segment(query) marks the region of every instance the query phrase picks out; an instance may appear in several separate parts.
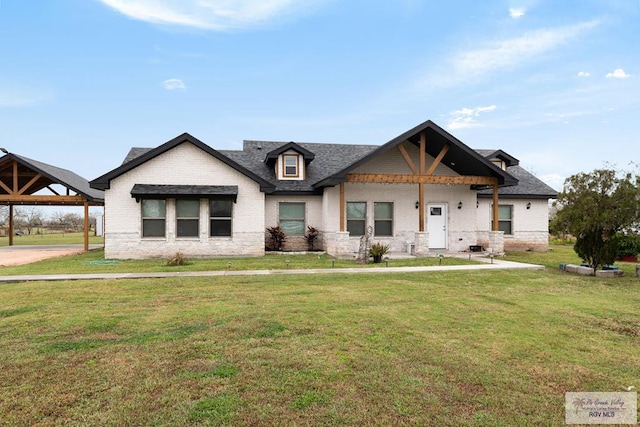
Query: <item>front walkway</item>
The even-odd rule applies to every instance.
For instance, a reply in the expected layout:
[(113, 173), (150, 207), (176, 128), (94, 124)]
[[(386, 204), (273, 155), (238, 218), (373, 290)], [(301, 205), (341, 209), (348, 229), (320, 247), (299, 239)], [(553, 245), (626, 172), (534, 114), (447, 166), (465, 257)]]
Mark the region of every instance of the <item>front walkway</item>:
[(484, 262), (484, 264), (465, 265), (443, 266), (390, 267), (350, 268), (304, 269), (256, 270), (240, 270), (236, 271), (230, 270), (183, 272), (116, 273), (74, 274), (30, 275), (6, 276), (0, 276), (0, 283), (9, 283), (35, 281), (51, 281), (125, 279), (187, 277), (247, 276), (266, 275), (281, 275), (330, 274), (410, 273), (421, 272), (450, 271), (496, 270), (519, 269), (528, 269), (543, 270), (545, 266), (507, 261), (497, 258), (489, 258), (473, 257), (474, 260)]

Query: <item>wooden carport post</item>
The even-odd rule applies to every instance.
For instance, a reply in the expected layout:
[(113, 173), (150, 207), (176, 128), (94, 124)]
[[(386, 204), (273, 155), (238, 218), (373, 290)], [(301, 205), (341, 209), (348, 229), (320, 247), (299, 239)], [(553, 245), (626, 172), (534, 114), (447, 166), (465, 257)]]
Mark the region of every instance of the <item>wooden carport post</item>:
[(13, 205), (9, 203), (9, 238), (8, 242), (9, 246), (13, 245), (14, 225), (14, 212)]
[(84, 203), (84, 250), (86, 253), (89, 249), (89, 205), (87, 200), (85, 200)]

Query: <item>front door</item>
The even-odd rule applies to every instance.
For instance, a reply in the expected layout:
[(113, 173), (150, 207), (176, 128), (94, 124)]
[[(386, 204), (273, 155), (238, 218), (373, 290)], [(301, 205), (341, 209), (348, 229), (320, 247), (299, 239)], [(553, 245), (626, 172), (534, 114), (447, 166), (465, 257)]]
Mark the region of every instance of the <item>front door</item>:
[(427, 204), (427, 230), (429, 234), (429, 249), (447, 249), (447, 219), (446, 204)]

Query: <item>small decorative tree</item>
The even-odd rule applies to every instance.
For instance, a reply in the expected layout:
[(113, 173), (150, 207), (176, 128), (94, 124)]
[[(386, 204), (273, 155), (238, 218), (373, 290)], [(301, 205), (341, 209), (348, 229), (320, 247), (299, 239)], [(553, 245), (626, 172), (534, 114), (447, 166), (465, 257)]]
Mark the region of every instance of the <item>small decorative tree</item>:
[(319, 230), (312, 226), (307, 226), (307, 232), (305, 235), (305, 239), (307, 243), (309, 252), (314, 250), (315, 241), (317, 240), (317, 239), (319, 235)]
[(279, 225), (277, 226), (267, 227), (266, 230), (269, 233), (272, 244), (272, 249), (280, 251), (283, 249), (284, 243), (287, 239), (286, 235)]

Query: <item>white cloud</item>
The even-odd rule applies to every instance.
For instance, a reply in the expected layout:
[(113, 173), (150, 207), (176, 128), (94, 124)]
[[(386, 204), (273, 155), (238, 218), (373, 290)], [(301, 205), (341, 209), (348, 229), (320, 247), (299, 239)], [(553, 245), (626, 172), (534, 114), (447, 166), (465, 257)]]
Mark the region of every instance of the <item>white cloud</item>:
[(525, 15), (526, 11), (524, 8), (510, 8), (509, 11), (510, 17), (514, 19), (517, 19), (522, 17)]
[(549, 174), (541, 175), (540, 179), (548, 185), (557, 191), (563, 188), (564, 182), (566, 177), (563, 176), (557, 173), (551, 173)]
[(480, 114), (496, 110), (496, 105), (491, 105), (489, 106), (470, 108), (464, 108), (450, 113), (451, 119), (447, 126), (449, 129), (453, 130), (471, 127), (481, 126), (481, 124), (477, 122), (476, 118), (480, 116)]
[(589, 77), (590, 75), (590, 73), (586, 71), (581, 71), (577, 73), (577, 76), (580, 77)]
[(183, 90), (186, 89), (186, 85), (184, 83), (181, 79), (173, 78), (172, 79), (168, 79), (162, 82), (165, 89), (170, 90), (175, 90), (179, 89)]
[(319, 0), (98, 0), (106, 5), (131, 18), (156, 24), (186, 26), (209, 30), (223, 31), (231, 29), (246, 28), (267, 23), (279, 18), (299, 13), (308, 13), (311, 5), (319, 3)]
[(436, 85), (442, 87), (454, 85), (469, 80), (481, 78), (495, 71), (515, 68), (561, 46), (573, 39), (592, 29), (598, 25), (598, 21), (590, 21), (575, 25), (531, 31), (519, 37), (492, 42), (487, 47), (465, 51), (452, 55), (449, 61), (445, 61), (446, 72), (431, 76), (422, 80), (420, 86)]
[(612, 72), (606, 74), (606, 77), (609, 78), (623, 79), (627, 78), (631, 76), (632, 75), (627, 73), (622, 69), (617, 69)]

